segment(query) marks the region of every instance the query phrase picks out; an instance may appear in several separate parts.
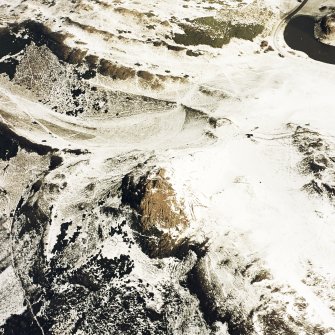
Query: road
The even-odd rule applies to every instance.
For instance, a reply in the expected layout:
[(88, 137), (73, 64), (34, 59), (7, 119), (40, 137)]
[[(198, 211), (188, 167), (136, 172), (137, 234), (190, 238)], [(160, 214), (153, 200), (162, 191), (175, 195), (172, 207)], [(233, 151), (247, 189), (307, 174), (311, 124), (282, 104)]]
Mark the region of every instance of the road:
[(282, 55), (284, 54), (282, 48), (282, 47), (279, 42), (282, 37), (283, 39), (283, 31), (288, 21), (293, 17), (300, 11), (302, 10), (304, 6), (308, 3), (309, 0), (303, 0), (299, 5), (284, 15), (284, 16), (280, 21), (276, 27), (273, 34), (273, 44), (278, 53)]

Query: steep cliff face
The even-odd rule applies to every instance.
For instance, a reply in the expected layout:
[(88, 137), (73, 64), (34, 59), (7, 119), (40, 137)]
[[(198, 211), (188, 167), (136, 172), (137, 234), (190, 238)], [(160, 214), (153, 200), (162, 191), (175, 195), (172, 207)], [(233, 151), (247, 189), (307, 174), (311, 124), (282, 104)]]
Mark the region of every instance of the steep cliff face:
[(160, 169), (156, 174), (149, 179), (145, 185), (143, 198), (142, 198), (140, 203), (141, 219), (141, 225), (143, 230), (148, 230), (155, 226), (159, 228), (171, 229), (176, 228), (182, 229), (188, 226), (188, 221), (182, 207), (182, 204), (177, 201), (175, 192), (165, 176), (165, 169)]
[(122, 182), (122, 202), (130, 206), (135, 212), (136, 219), (135, 226), (141, 235), (139, 240), (145, 252), (151, 257), (161, 257), (176, 256), (181, 253), (187, 251), (189, 242), (184, 233), (189, 225), (189, 220), (186, 215), (182, 203), (177, 200), (175, 191), (165, 175), (166, 173), (164, 169), (159, 169), (152, 172), (148, 172), (146, 176), (142, 176), (137, 178), (133, 175), (126, 175)]

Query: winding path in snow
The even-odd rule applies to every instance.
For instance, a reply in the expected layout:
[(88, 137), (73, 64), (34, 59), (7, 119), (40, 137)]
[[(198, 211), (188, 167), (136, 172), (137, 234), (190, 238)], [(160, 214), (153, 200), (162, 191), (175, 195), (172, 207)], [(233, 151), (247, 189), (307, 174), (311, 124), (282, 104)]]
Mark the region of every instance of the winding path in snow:
[[(273, 34), (273, 43), (278, 52), (283, 55), (282, 48), (279, 41), (283, 39), (283, 35), (284, 29), (289, 20), (294, 16), (307, 4), (309, 0), (303, 0), (299, 5), (284, 15), (284, 16), (280, 21), (276, 27)], [(285, 45), (286, 47), (286, 42)]]

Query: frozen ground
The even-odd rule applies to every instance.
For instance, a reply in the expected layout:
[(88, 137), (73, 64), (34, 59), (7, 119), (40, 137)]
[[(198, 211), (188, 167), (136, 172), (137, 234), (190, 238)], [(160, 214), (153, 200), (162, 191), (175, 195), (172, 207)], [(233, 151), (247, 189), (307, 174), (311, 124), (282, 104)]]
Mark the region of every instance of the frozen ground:
[[(152, 1), (38, 1), (0, 1), (1, 30), (0, 35), (0, 208), (0, 334), (154, 334), (269, 335), (285, 334), (335, 335), (335, 156), (333, 102), (334, 65), (313, 61), (303, 54), (289, 49), (282, 40), (283, 18), (300, 4), (295, 1)], [(303, 8), (303, 14), (315, 15), (322, 5), (331, 6), (330, 2), (309, 0)]]

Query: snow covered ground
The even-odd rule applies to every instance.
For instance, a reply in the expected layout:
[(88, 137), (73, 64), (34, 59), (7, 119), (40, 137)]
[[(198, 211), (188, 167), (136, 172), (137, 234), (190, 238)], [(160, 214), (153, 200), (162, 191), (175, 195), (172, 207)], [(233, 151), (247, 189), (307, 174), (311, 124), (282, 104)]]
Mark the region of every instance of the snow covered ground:
[[(0, 79), (0, 107), (1, 137), (19, 150), (6, 149), (0, 164), (2, 171), (1, 183), (4, 237), (7, 248), (1, 261), (0, 292), (4, 302), (0, 304), (0, 319), (3, 335), (17, 330), (13, 313), (29, 331), (38, 334), (234, 334), (335, 334), (335, 200), (335, 125), (333, 93), (334, 66), (309, 59), (306, 55), (282, 47), (278, 26), (283, 15), (300, 4), (295, 1), (153, 1), (43, 1), (2, 1), (0, 5), (2, 23), (33, 19), (43, 23), (48, 49), (35, 40), (34, 45), (17, 52), (19, 64), (11, 81), (5, 73)], [(230, 20), (250, 30), (254, 21), (264, 26), (263, 32), (250, 39), (233, 37), (219, 48), (212, 47), (223, 37), (211, 38), (212, 29)], [(203, 44), (179, 43), (175, 36), (184, 32), (205, 36)], [(303, 14), (314, 14), (326, 2), (310, 0), (303, 9)], [(24, 177), (22, 160), (33, 173)], [(77, 117), (67, 111), (82, 107)], [(56, 58), (52, 42), (61, 50)], [(95, 72), (91, 78), (84, 77), (88, 70)], [(6, 293), (12, 282), (13, 296)], [(39, 56), (40, 63), (31, 64)]]

